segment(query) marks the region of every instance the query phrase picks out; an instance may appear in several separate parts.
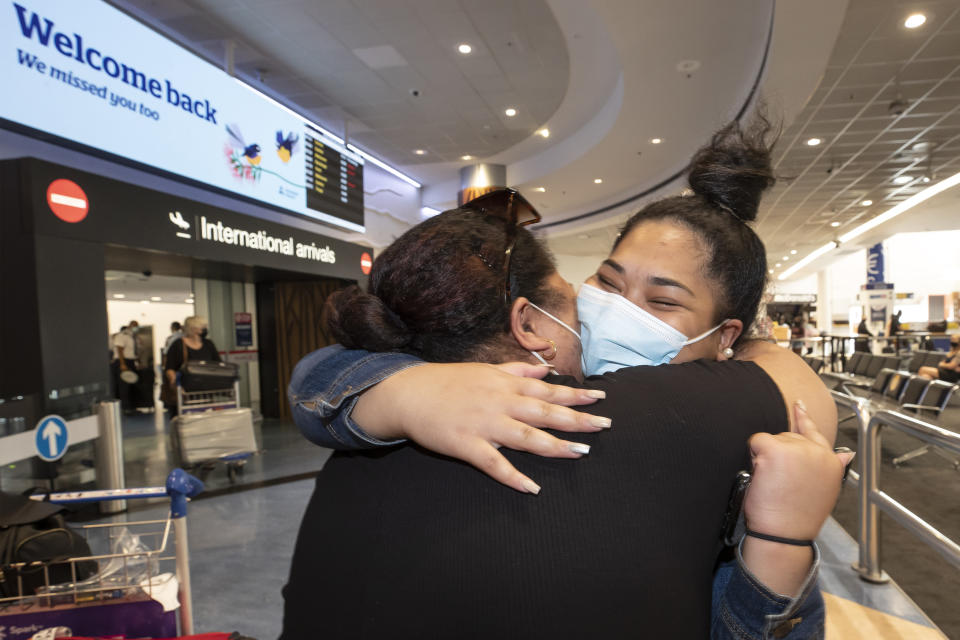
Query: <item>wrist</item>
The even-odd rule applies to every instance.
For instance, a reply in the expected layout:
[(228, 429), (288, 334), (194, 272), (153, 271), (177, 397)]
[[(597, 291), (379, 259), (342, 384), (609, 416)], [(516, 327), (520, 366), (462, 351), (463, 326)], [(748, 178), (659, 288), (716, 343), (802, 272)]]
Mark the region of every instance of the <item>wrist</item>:
[(814, 551), (812, 546), (796, 546), (750, 537), (745, 537), (742, 544), (741, 551), (744, 564), (757, 579), (770, 590), (788, 597), (795, 597), (803, 585), (814, 561)]

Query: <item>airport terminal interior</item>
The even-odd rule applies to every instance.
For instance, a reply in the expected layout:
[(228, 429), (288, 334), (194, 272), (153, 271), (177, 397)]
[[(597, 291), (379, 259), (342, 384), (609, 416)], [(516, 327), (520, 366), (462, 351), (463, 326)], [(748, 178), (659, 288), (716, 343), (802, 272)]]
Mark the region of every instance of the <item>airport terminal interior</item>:
[[(777, 345), (815, 373), (837, 410), (836, 443), (857, 453), (816, 540), (826, 639), (960, 639), (960, 85), (960, 0), (17, 0), (0, 7), (4, 99), (0, 101), (0, 502), (0, 640), (65, 637), (168, 638), (218, 632), (213, 638), (342, 637), (324, 629), (339, 612), (318, 602), (314, 634), (284, 631), (284, 595), (300, 524), (334, 449), (307, 439), (297, 423), (326, 409), (324, 443), (355, 449), (335, 431), (366, 384), (353, 365), (317, 365), (331, 379), (342, 373), (336, 397), (290, 406), (295, 366), (305, 355), (337, 343), (323, 306), (337, 291), (376, 280), (379, 256), (408, 230), (459, 207), (509, 187), (507, 239), (532, 209), (538, 221), (526, 227), (554, 257), (557, 272), (579, 293), (618, 244), (630, 216), (667, 197), (699, 197), (687, 182), (692, 157), (726, 123), (770, 119), (772, 184), (751, 222), (721, 202), (716, 213), (753, 228), (765, 247), (765, 286), (749, 337)], [(795, 615), (769, 623), (761, 636), (713, 629), (711, 637), (814, 638), (820, 629)], [(518, 493), (466, 465), (456, 471), (484, 478), (486, 495), (508, 502)], [(508, 239), (502, 259), (507, 301), (518, 254)], [(569, 586), (573, 606), (591, 607), (607, 596)], [(631, 309), (669, 325), (662, 302)], [(469, 569), (451, 592), (473, 598)], [(550, 340), (533, 350), (539, 361), (559, 354)], [(414, 444), (401, 442), (363, 458), (388, 457)], [(384, 637), (357, 618), (355, 638)], [(311, 579), (334, 586), (344, 576), (333, 569)], [(602, 465), (604, 449), (569, 464)], [(657, 638), (641, 625), (615, 637)], [(67, 544), (40, 535), (50, 528), (69, 532)], [(465, 618), (461, 637), (485, 637)], [(579, 553), (559, 546), (559, 564)], [(438, 567), (420, 566), (425, 581)]]

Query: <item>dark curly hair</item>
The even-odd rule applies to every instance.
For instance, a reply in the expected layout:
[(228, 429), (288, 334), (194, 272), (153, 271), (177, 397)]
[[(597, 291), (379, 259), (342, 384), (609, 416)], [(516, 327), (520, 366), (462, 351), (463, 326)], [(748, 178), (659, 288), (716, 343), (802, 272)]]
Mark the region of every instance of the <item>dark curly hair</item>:
[(689, 166), (688, 179), (692, 195), (669, 197), (649, 204), (627, 221), (614, 245), (614, 250), (633, 228), (647, 221), (670, 220), (682, 224), (694, 232), (709, 252), (704, 265), (706, 275), (717, 285), (719, 292), (714, 322), (718, 323), (726, 319), (741, 319), (744, 328), (737, 342), (747, 336), (754, 321), (767, 281), (767, 264), (764, 244), (748, 223), (756, 219), (762, 193), (776, 182), (771, 162), (772, 143), (767, 141), (773, 126), (763, 113), (758, 113), (747, 127), (736, 121), (719, 130), (708, 144), (696, 153)]
[[(334, 337), (345, 347), (379, 351), (402, 351), (432, 362), (497, 361), (509, 345), (509, 305), (503, 300), (503, 271), (508, 223), (496, 217), (482, 214), (466, 205), (440, 214), (410, 229), (374, 260), (366, 293), (355, 285), (331, 295), (325, 306), (326, 321)], [(523, 296), (544, 308), (555, 308), (565, 300), (545, 283), (556, 270), (552, 255), (528, 231), (518, 228), (510, 266), (510, 300)]]

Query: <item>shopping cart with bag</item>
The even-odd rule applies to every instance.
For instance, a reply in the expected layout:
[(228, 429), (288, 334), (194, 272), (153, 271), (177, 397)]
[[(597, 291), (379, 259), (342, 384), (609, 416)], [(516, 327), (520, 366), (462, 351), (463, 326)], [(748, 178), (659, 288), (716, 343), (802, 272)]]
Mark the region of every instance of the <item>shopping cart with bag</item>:
[(87, 555), (10, 563), (0, 567), (0, 580), (11, 594), (0, 598), (0, 636), (6, 640), (28, 640), (41, 630), (64, 627), (74, 636), (157, 638), (177, 636), (177, 622), (182, 635), (193, 634), (192, 600), (186, 518), (188, 500), (203, 491), (203, 482), (180, 469), (174, 469), (163, 487), (72, 492), (31, 495), (31, 499), (65, 506), (102, 501), (165, 498), (171, 502), (167, 518), (136, 521), (100, 523), (61, 528), (53, 533), (80, 535), (87, 541), (85, 549), (104, 549)]
[(183, 368), (177, 390), (177, 417), (171, 422), (175, 448), (183, 464), (195, 472), (203, 479), (219, 463), (224, 463), (231, 483), (241, 474), (249, 457), (258, 450), (251, 409), (240, 407), (239, 378), (236, 364), (208, 362), (188, 362)]

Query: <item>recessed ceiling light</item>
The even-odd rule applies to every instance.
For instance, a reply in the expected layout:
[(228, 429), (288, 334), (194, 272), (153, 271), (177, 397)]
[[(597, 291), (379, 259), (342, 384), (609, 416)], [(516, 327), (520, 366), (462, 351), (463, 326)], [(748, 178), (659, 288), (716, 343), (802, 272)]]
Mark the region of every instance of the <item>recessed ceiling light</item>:
[(535, 186), (534, 191), (540, 192), (542, 193), (546, 191), (546, 188), (541, 186), (542, 187), (536, 187)]
[(810, 138), (805, 142), (809, 146), (816, 146), (820, 144), (821, 144), (822, 140), (821, 138), (813, 137), (814, 138)]
[(190, 298), (188, 299), (187, 299), (184, 301), (188, 304), (194, 304), (194, 299)]
[(776, 263), (775, 266), (777, 268), (781, 267), (781, 263)]
[(830, 224), (831, 227), (838, 227), (840, 226), (840, 222), (836, 221), (832, 222)]
[(118, 299), (123, 299), (126, 297), (125, 294), (119, 293), (115, 293), (114, 295), (113, 293), (113, 298)]
[(869, 199), (866, 199), (861, 202), (862, 207), (863, 206), (871, 206), (873, 203), (873, 201)]
[(427, 153), (426, 150), (422, 149), (416, 149), (412, 152), (416, 155), (424, 155)]
[(924, 176), (921, 178), (921, 182), (923, 183), (927, 183), (931, 182), (931, 178), (928, 176)]
[(768, 272), (769, 274), (773, 274), (774, 273), (774, 269), (769, 269)]
[(468, 161), (473, 159), (473, 156), (468, 154), (466, 155), (461, 156), (461, 160)]
[(141, 300), (140, 303), (143, 304), (150, 304), (150, 301), (148, 300)]
[(596, 184), (600, 184), (604, 181), (600, 178), (596, 178), (595, 180), (594, 178), (594, 183)]
[(794, 249), (795, 250), (791, 250), (790, 253), (791, 255), (795, 255), (799, 252), (798, 251)]
[(651, 144), (660, 144), (662, 143), (662, 139), (657, 137), (650, 139)]
[(789, 261), (789, 256), (783, 256), (782, 259), (784, 261)]
[(509, 117), (513, 117), (517, 114), (517, 110), (514, 108), (510, 107), (510, 108), (505, 109), (505, 115)]
[(457, 50), (462, 54), (466, 55), (472, 53), (472, 46), (466, 43), (462, 43), (458, 45)]
[(152, 301), (161, 301), (162, 299), (161, 297), (157, 296), (153, 296), (149, 299)]
[(909, 15), (904, 22), (904, 26), (907, 28), (912, 29), (916, 28), (922, 25), (926, 22), (926, 16), (921, 13), (918, 13)]
[(544, 138), (548, 138), (550, 136), (550, 132), (548, 128), (544, 127), (544, 128), (539, 129), (536, 133), (542, 137)]
[(901, 175), (893, 178), (893, 183), (900, 185), (905, 184), (913, 180), (912, 176), (906, 175)]

